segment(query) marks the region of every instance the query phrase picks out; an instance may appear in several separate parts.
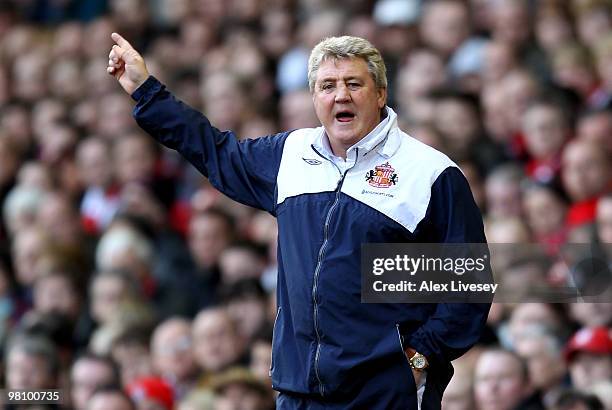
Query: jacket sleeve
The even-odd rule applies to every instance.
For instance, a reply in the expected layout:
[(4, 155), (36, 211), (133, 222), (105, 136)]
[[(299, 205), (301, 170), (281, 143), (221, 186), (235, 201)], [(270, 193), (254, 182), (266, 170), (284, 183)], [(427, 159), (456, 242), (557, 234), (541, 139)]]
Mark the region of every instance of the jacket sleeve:
[(285, 140), (289, 133), (283, 133), (256, 139), (239, 141), (232, 131), (221, 131), (212, 126), (207, 118), (199, 112), (175, 98), (158, 80), (151, 75), (131, 96), (137, 102), (132, 113), (138, 125), (165, 146), (178, 151), (206, 177), (214, 187), (231, 198), (246, 205), (273, 212), (275, 200), (276, 179)]
[[(426, 215), (415, 231), (420, 242), (441, 243), (486, 243), (481, 213), (474, 200), (466, 179), (457, 167), (450, 167), (441, 173), (431, 188), (431, 198)], [(478, 341), (487, 319), (490, 303), (437, 303), (433, 313), (426, 322), (410, 334), (403, 335), (406, 344), (426, 356), (432, 365), (439, 364), (447, 365), (451, 361), (461, 356)], [(490, 275), (490, 265), (487, 271)]]

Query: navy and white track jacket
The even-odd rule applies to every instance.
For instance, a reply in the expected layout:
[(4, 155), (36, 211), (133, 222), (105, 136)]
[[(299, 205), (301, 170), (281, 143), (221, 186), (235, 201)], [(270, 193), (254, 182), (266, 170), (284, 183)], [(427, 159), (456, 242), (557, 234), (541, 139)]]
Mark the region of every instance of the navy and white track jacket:
[[(277, 292), (278, 310), (274, 328), (271, 377), (276, 390), (326, 398), (354, 394), (368, 379), (373, 371), (384, 371), (390, 358), (403, 361), (403, 370), (411, 374), (403, 353), (402, 341), (426, 356), (430, 363), (423, 405), (439, 403), (442, 393), (452, 374), (449, 362), (464, 353), (478, 340), (488, 312), (489, 304), (361, 304), (360, 248), (363, 243), (414, 242), (439, 242), (444, 243), (485, 242), (482, 220), (465, 178), (455, 164), (443, 154), (403, 133), (397, 126), (397, 117), (390, 108), (387, 126), (374, 138), (358, 144), (347, 152), (348, 171), (341, 172), (331, 160), (323, 144), (323, 128), (303, 129), (240, 142), (231, 131), (219, 131), (200, 113), (179, 101), (151, 76), (132, 96), (137, 102), (133, 114), (139, 125), (163, 145), (177, 150), (211, 181), (217, 189), (238, 202), (270, 212), (278, 221), (278, 273)], [(416, 393), (414, 385), (406, 389)]]

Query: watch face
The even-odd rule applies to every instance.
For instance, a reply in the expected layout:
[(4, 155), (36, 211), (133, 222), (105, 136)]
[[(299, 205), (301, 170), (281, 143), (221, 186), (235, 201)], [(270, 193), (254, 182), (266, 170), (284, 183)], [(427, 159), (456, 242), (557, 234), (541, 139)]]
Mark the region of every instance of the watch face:
[(413, 364), (416, 369), (421, 369), (425, 368), (426, 364), (426, 360), (425, 358), (421, 356), (422, 357), (415, 357), (413, 361)]

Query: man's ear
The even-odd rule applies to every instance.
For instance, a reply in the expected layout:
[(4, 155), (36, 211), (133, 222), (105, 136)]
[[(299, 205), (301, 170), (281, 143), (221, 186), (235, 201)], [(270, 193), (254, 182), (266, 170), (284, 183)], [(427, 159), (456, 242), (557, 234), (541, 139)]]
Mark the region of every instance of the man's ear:
[(386, 105), (387, 95), (387, 89), (386, 87), (382, 87), (377, 89), (377, 103), (379, 108), (381, 109)]

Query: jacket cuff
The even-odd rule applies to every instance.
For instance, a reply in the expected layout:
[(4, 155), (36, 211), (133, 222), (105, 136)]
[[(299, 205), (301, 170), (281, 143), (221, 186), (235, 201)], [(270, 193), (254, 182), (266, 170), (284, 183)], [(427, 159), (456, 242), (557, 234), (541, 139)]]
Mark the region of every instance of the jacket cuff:
[(438, 363), (442, 360), (437, 356), (435, 348), (428, 342), (426, 332), (421, 328), (420, 328), (410, 335), (405, 335), (404, 338), (405, 343), (404, 348), (410, 347), (414, 349), (419, 353), (425, 356), (430, 366)]
[(140, 101), (144, 97), (150, 99), (153, 94), (160, 90), (163, 86), (154, 76), (150, 75), (131, 95), (131, 98), (136, 101)]

